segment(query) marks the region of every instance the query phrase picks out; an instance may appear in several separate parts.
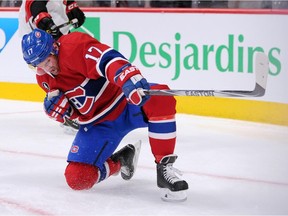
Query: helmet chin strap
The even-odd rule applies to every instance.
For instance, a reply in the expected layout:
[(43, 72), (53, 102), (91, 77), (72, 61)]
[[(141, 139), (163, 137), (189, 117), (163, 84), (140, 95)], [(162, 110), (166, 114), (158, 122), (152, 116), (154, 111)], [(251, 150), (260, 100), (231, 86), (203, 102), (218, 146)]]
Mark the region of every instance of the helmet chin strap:
[(54, 80), (55, 78), (55, 77), (51, 72), (45, 71), (48, 75), (50, 75)]
[(44, 72), (45, 70), (45, 73), (52, 77), (54, 80), (55, 78), (55, 76), (50, 72), (42, 68), (41, 68)]

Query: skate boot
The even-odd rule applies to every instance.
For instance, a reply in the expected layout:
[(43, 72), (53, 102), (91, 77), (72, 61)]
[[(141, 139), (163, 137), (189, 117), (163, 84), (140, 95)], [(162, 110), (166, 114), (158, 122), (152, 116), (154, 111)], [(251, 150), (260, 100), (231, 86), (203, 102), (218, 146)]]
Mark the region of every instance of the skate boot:
[(124, 147), (112, 155), (111, 158), (114, 162), (120, 161), (121, 167), (121, 177), (125, 180), (130, 180), (133, 176), (136, 170), (139, 156), (140, 151), (141, 147), (141, 141), (139, 141), (133, 145), (131, 144), (129, 144)]
[(187, 182), (179, 178), (175, 173), (176, 173), (181, 175), (180, 171), (173, 167), (173, 164), (176, 160), (178, 155), (172, 154), (166, 156), (161, 159), (160, 163), (157, 164), (157, 184), (160, 189), (161, 187), (161, 199), (165, 201), (185, 201), (187, 198), (186, 192), (188, 188), (188, 186)]

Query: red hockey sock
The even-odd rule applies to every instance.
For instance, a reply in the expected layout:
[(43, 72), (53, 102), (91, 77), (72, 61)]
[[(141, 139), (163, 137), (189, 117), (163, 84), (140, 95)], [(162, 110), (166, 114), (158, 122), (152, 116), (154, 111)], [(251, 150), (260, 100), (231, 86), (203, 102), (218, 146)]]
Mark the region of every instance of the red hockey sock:
[(175, 143), (176, 138), (171, 139), (163, 140), (156, 139), (149, 137), (150, 144), (152, 152), (155, 158), (155, 162), (158, 163), (159, 163), (162, 158), (167, 155), (172, 154), (174, 153)]
[(88, 164), (81, 163), (75, 162), (70, 162), (67, 166), (65, 172), (66, 181), (67, 183), (72, 189), (77, 190), (83, 190), (92, 188), (94, 184), (95, 184), (107, 178), (111, 175), (118, 173), (120, 170), (121, 166), (120, 162), (113, 162), (110, 158), (105, 162), (104, 167), (104, 169), (100, 171), (98, 167)]
[[(165, 156), (174, 153), (174, 151), (176, 140), (176, 123), (175, 119), (176, 109), (176, 101), (174, 97), (160, 96), (155, 97), (151, 97), (143, 107), (143, 110), (146, 115), (148, 119), (149, 140), (152, 152), (154, 156), (157, 163)], [(155, 85), (150, 87), (152, 89), (169, 89), (168, 85)]]

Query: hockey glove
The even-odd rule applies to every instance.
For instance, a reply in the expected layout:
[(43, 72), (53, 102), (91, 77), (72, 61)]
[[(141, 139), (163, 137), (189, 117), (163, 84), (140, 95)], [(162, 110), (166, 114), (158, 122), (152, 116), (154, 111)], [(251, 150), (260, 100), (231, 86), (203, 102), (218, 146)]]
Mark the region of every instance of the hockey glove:
[(48, 92), (44, 100), (44, 109), (46, 114), (51, 118), (59, 122), (64, 123), (66, 118), (69, 118), (72, 108), (69, 103), (66, 97), (63, 93), (58, 90), (53, 90), (49, 92)]
[(129, 103), (140, 106), (143, 106), (150, 96), (143, 94), (143, 89), (150, 89), (150, 87), (146, 79), (142, 76), (140, 72), (137, 68), (133, 66), (128, 66), (130, 67), (127, 67), (123, 70), (121, 72), (116, 78), (116, 82), (118, 86), (122, 87), (122, 90), (126, 97)]
[(46, 31), (47, 32), (52, 35), (55, 40), (58, 40), (62, 35), (62, 34), (59, 29), (55, 24), (53, 20), (52, 19), (51, 15), (46, 12), (40, 12), (34, 19), (35, 25), (39, 28)]
[(79, 27), (84, 23), (86, 18), (85, 15), (81, 9), (79, 8), (77, 3), (75, 2), (74, 1), (69, 3), (69, 1), (67, 2), (66, 11), (67, 17), (69, 18), (69, 22), (70, 21), (76, 18), (79, 21), (77, 22), (72, 24), (74, 28), (78, 28)]

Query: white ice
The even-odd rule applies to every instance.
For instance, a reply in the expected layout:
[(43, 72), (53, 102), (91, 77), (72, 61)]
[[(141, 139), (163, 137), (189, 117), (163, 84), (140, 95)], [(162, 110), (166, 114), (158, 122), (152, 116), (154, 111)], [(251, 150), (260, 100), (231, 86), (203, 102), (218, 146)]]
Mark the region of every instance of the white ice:
[(67, 164), (66, 157), (73, 139), (73, 135), (65, 134), (59, 124), (50, 119), (44, 114), (41, 103), (0, 100), (0, 215), (288, 215), (288, 127), (225, 119), (177, 114), (177, 126), (178, 134), (175, 152), (179, 157), (174, 166), (183, 171), (183, 178), (189, 183), (188, 198), (186, 202), (176, 203), (169, 203), (161, 201), (160, 192), (156, 185), (156, 174), (155, 165), (148, 142), (146, 129), (140, 129), (133, 132), (124, 139), (119, 148), (127, 144), (142, 140), (142, 148), (135, 176), (129, 181), (122, 180), (120, 175), (111, 177), (87, 191), (73, 191), (66, 184), (63, 172)]

